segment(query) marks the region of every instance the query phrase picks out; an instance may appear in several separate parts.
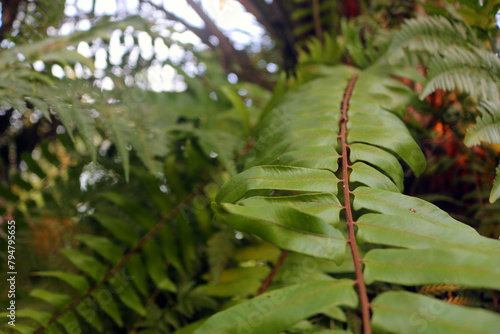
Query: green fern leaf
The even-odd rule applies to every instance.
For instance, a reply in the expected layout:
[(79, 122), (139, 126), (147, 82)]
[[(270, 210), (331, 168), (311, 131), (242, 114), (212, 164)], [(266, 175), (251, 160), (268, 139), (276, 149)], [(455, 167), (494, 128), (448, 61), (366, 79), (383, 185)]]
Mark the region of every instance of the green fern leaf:
[(65, 282), (74, 288), (79, 292), (84, 292), (90, 287), (89, 284), (85, 278), (79, 275), (60, 271), (42, 271), (38, 272), (35, 272), (31, 275), (43, 277), (52, 277), (57, 278)]
[(101, 289), (93, 291), (91, 295), (95, 300), (97, 304), (119, 327), (123, 327), (123, 322), (120, 310), (114, 299), (112, 294), (109, 290), (105, 288), (101, 288)]
[(223, 311), (212, 317), (193, 333), (197, 334), (214, 333), (228, 334), (232, 333), (251, 332), (277, 333), (318, 312), (326, 306), (343, 305), (352, 307), (357, 304), (356, 296), (353, 287), (353, 282), (348, 280), (311, 282), (273, 291), (260, 296)]
[(68, 295), (64, 294), (56, 293), (41, 289), (34, 289), (30, 291), (30, 296), (43, 300), (50, 304), (51, 304), (57, 308), (61, 308), (70, 302), (72, 298)]
[(500, 199), (500, 166), (498, 166), (496, 170), (496, 176), (491, 192), (489, 200), (490, 202), (491, 203), (495, 202), (499, 197)]
[(430, 54), (435, 54), (451, 45), (458, 45), (466, 47), (472, 47), (480, 45), (474, 33), (462, 22), (454, 22), (442, 16), (422, 16), (416, 19), (412, 19), (405, 21), (400, 31), (395, 34), (388, 49), (389, 60), (394, 63), (403, 58), (405, 50), (412, 51), (424, 51)]
[(81, 329), (79, 321), (77, 316), (74, 311), (69, 310), (58, 319), (57, 322), (61, 324), (67, 332), (71, 333), (72, 332), (76, 332), (81, 331)]
[(160, 250), (157, 244), (152, 240), (147, 243), (143, 246), (143, 250), (147, 268), (150, 276), (159, 289), (174, 292), (178, 289), (177, 288), (167, 275), (161, 254)]
[(500, 101), (498, 100), (493, 101), (483, 100), (479, 103), (478, 109), (481, 113), (481, 116), (476, 119), (476, 124), (469, 128), (464, 139), (464, 143), (469, 146), (479, 145), (481, 141), (496, 144), (500, 144)]
[(395, 291), (380, 294), (372, 303), (374, 312), (373, 319), (374, 326), (381, 332), (418, 333), (451, 333), (470, 334), (474, 333), (491, 334), (495, 333), (500, 323), (500, 318), (497, 314), (484, 310), (470, 308), (451, 304), (444, 301), (440, 301), (430, 297), (407, 292)]
[(117, 296), (123, 303), (125, 305), (135, 312), (141, 316), (146, 316), (147, 312), (140, 298), (137, 294), (131, 283), (127, 280), (119, 279), (116, 276), (110, 279), (110, 283), (116, 293)]
[(94, 280), (98, 281), (104, 276), (106, 272), (106, 268), (97, 260), (93, 257), (82, 253), (78, 251), (70, 249), (65, 249), (60, 252), (65, 256), (80, 270), (84, 272), (94, 279)]
[(148, 297), (148, 276), (144, 265), (139, 255), (135, 254), (127, 261), (126, 265), (127, 271), (130, 273), (130, 277), (133, 277), (133, 282), (137, 289), (144, 297)]
[[(442, 248), (407, 249), (382, 249), (369, 251), (364, 259), (365, 265), (364, 275), (368, 284), (379, 281), (408, 285), (416, 285), (437, 284), (445, 282), (449, 284), (456, 284), (473, 288), (483, 288), (498, 289), (500, 285), (500, 270), (498, 266), (492, 264), (498, 263), (499, 247), (493, 253), (487, 245), (473, 249), (467, 245), (458, 245), (465, 248), (463, 249), (458, 247)], [(448, 247), (444, 243), (441, 247)], [(488, 249), (488, 253), (484, 253), (485, 249)], [(490, 239), (489, 241), (496, 242)]]
[(454, 46), (450, 46), (445, 49), (441, 50), (439, 55), (434, 56), (430, 61), (428, 72), (428, 80), (425, 84), (421, 93), (421, 99), (434, 92), (437, 88), (449, 91), (458, 90), (472, 95), (491, 100), (498, 100), (499, 96), (497, 82), (500, 77), (500, 60), (493, 55), (489, 55), (483, 51), (470, 51), (462, 47)]
[[(499, 264), (500, 242), (482, 237), (471, 227), (457, 221), (440, 209), (425, 201), (400, 194), (402, 190), (402, 169), (398, 161), (398, 156), (418, 175), (425, 170), (425, 159), (419, 147), (414, 141), (402, 120), (401, 106), (416, 97), (397, 81), (386, 77), (387, 69), (373, 68), (360, 73), (348, 67), (338, 66), (327, 76), (311, 81), (284, 96), (281, 104), (277, 106), (262, 119), (253, 155), (249, 159), (243, 172), (235, 176), (222, 186), (215, 198), (214, 209), (233, 227), (241, 231), (254, 234), (282, 248), (318, 258), (331, 259), (341, 268), (343, 262), (358, 264), (355, 268), (365, 329), (369, 328), (369, 304), (362, 282), (375, 285), (378, 281), (409, 286), (414, 285), (448, 283), (474, 288), (498, 289), (500, 280)], [(384, 332), (407, 332), (398, 328), (397, 323), (390, 323)], [(260, 330), (276, 333), (286, 328), (274, 329), (270, 322)], [(346, 211), (347, 232), (344, 219), (339, 217), (340, 211)], [(371, 250), (362, 255), (357, 255), (362, 248)], [(221, 313), (206, 322), (214, 323)], [(207, 325), (200, 328), (208, 330), (213, 327)], [(332, 161), (340, 157), (341, 164)], [(345, 250), (349, 243), (351, 254)], [(310, 278), (322, 279), (320, 274)], [(468, 52), (471, 57), (478, 55)]]
[(134, 233), (130, 233), (129, 229), (132, 227), (122, 220), (116, 218), (101, 214), (94, 214), (93, 217), (106, 229), (115, 237), (119, 240), (122, 241), (131, 246), (133, 246), (139, 241), (139, 237)]
[(81, 317), (94, 328), (97, 332), (101, 333), (103, 330), (103, 325), (95, 310), (97, 310), (97, 307), (90, 297), (88, 297), (85, 299), (75, 307), (76, 313)]
[(104, 237), (89, 235), (80, 235), (76, 238), (81, 241), (88, 246), (94, 250), (100, 255), (111, 262), (111, 264), (116, 264), (120, 260), (123, 255), (122, 250), (108, 239), (109, 238)]
[(232, 229), (224, 229), (214, 234), (210, 240), (208, 240), (207, 245), (208, 263), (209, 261), (211, 278), (215, 282), (219, 281), (219, 279), (228, 262), (230, 256), (234, 250), (235, 246), (234, 241), (235, 241), (234, 232)]
[(22, 318), (29, 318), (33, 320), (39, 324), (44, 327), (48, 326), (48, 323), (51, 317), (51, 313), (43, 311), (40, 311), (28, 308), (24, 308), (26, 309), (21, 309), (16, 312), (16, 316)]

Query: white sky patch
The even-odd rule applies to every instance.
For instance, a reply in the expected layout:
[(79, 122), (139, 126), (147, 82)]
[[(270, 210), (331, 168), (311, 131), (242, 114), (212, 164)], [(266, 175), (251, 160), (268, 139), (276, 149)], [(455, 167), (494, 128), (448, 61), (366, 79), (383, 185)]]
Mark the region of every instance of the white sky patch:
[[(82, 11), (88, 13), (92, 11), (92, 0), (78, 0), (76, 4), (77, 8)], [(98, 2), (100, 2), (99, 0)]]
[(153, 65), (148, 70), (148, 79), (150, 87), (153, 91), (159, 92), (164, 91), (181, 91), (185, 89), (185, 83), (181, 79), (176, 69), (169, 65), (164, 65), (163, 67), (160, 65)]
[[(221, 29), (227, 33), (230, 38), (234, 41), (239, 49), (250, 43), (259, 43), (265, 30), (258, 24), (253, 16), (245, 11), (242, 5), (237, 0), (227, 0), (221, 10), (219, 0), (202, 0), (201, 3), (206, 12), (211, 16)], [(185, 0), (157, 0), (152, 2), (163, 7), (198, 28), (203, 28), (204, 24), (201, 19)], [(139, 4), (138, 0), (95, 0), (95, 15), (111, 15), (115, 14), (120, 10), (125, 10), (130, 12), (137, 8)], [(93, 7), (93, 0), (67, 0), (67, 11), (72, 11), (75, 7), (84, 12), (88, 13), (92, 11)], [(200, 45), (201, 41), (195, 34), (190, 31), (186, 31), (181, 33), (174, 33), (172, 37), (182, 43), (190, 43), (196, 45)], [(139, 36), (139, 43), (141, 46), (141, 54), (144, 58), (149, 59), (153, 53), (151, 43), (145, 40), (146, 36)], [(66, 35), (72, 32), (74, 28), (62, 25), (61, 34)], [(90, 22), (86, 21), (78, 26), (79, 30), (88, 30)], [(115, 53), (112, 49), (110, 53)]]
[[(97, 0), (95, 6), (95, 14), (98, 15), (112, 15), (116, 13), (117, 11), (116, 1), (112, 0)], [(91, 3), (91, 0), (84, 0), (86, 1), (90, 1)]]
[(85, 19), (80, 21), (77, 23), (77, 29), (83, 31), (87, 31), (91, 28), (91, 24), (89, 20)]
[(172, 38), (175, 40), (179, 41), (181, 43), (187, 44), (200, 45), (202, 44), (200, 39), (197, 35), (192, 32), (188, 30), (181, 33), (177, 32), (172, 33)]
[(89, 46), (87, 42), (80, 42), (78, 46), (77, 51), (85, 57), (90, 58), (92, 55), (92, 53)]
[(34, 63), (33, 64), (33, 68), (37, 71), (43, 71), (45, 68), (45, 63), (44, 65), (43, 61), (39, 60)]
[(62, 35), (68, 35), (74, 32), (74, 24), (72, 23), (67, 22), (67, 23), (62, 24), (61, 28), (59, 33)]
[(178, 45), (174, 44), (170, 46), (169, 51), (169, 57), (173, 64), (178, 65), (182, 60), (184, 56), (185, 52), (185, 50), (181, 47)]
[[(89, 44), (81, 42), (78, 46), (77, 51), (88, 58), (95, 54), (96, 77), (103, 77), (103, 71), (107, 66), (106, 62), (109, 56), (109, 63), (113, 65), (122, 65), (124, 53), (129, 53), (128, 64), (133, 67), (139, 56), (148, 60), (155, 56), (159, 61), (171, 60), (174, 65), (180, 64), (185, 57), (185, 49), (176, 44), (168, 46), (159, 38), (153, 39), (147, 32), (140, 32), (137, 36), (137, 45), (135, 44), (132, 30), (127, 30), (123, 32), (117, 30), (111, 34), (110, 39), (109, 50), (97, 47), (90, 48)], [(250, 44), (259, 45), (265, 32), (252, 15), (246, 12), (241, 4), (236, 0), (227, 0), (221, 10), (220, 0), (201, 0), (201, 5), (207, 13), (227, 36), (232, 39), (237, 49), (241, 49)], [(95, 0), (95, 8), (93, 8), (93, 0), (66, 0), (67, 14), (71, 14), (77, 10), (90, 14), (93, 9), (96, 16), (113, 15), (126, 12), (130, 14), (138, 14), (139, 0)], [(186, 84), (174, 68), (168, 65), (154, 65), (147, 72), (148, 85), (155, 91), (181, 91), (185, 89)], [(184, 20), (194, 27), (204, 28), (204, 22), (188, 4), (185, 0), (149, 0), (155, 4), (161, 6)], [(194, 49), (200, 51), (207, 48), (194, 33), (183, 28), (181, 24), (173, 25), (173, 31), (170, 37), (182, 44), (194, 44)], [(61, 27), (60, 34), (66, 35), (76, 30), (73, 22), (71, 25)], [(183, 66), (190, 76), (198, 72), (202, 72), (193, 62), (192, 66)], [(90, 26), (90, 20), (83, 20), (77, 26), (77, 30), (88, 30)], [(113, 86), (111, 81), (103, 78), (103, 89), (109, 89)], [(168, 31), (167, 29), (160, 29), (159, 33), (163, 36), (161, 30)]]
[(101, 85), (101, 88), (104, 90), (112, 90), (114, 88), (114, 84), (111, 78), (107, 77), (103, 78)]
[(125, 6), (127, 11), (132, 12), (138, 8), (139, 2), (138, 0), (126, 0)]
[(61, 66), (57, 65), (53, 65), (51, 71), (52, 69), (52, 74), (60, 79), (62, 79), (65, 75), (65, 73)]
[[(196, 27), (201, 28), (204, 26), (203, 22), (193, 9), (189, 6), (185, 0), (164, 0), (163, 5), (165, 9), (182, 18), (188, 22), (192, 25)], [(214, 0), (218, 3), (219, 0)]]
[(141, 56), (145, 59), (149, 60), (152, 58), (153, 54), (153, 49), (152, 40), (151, 36), (148, 33), (144, 32), (140, 32), (138, 38), (138, 43), (141, 50)]
[(122, 36), (122, 32), (119, 30), (115, 30), (111, 35), (109, 47), (110, 51), (109, 59), (111, 64), (116, 65), (120, 65), (122, 62), (122, 57), (126, 50), (126, 47), (121, 44), (120, 41), (120, 37)]
[(102, 48), (101, 48), (96, 52), (95, 59), (95, 65), (96, 69), (105, 69), (107, 66), (107, 60), (106, 62), (107, 56), (107, 51)]
[(168, 58), (169, 54), (169, 50), (168, 46), (164, 43), (163, 39), (159, 38), (156, 38), (154, 42), (154, 49), (156, 54), (156, 58), (161, 61), (165, 61)]
[(202, 0), (202, 5), (205, 10), (214, 20), (220, 28), (228, 33), (229, 37), (238, 43), (245, 44), (253, 42), (259, 42), (265, 30), (259, 25), (253, 15), (249, 14), (239, 2), (235, 0), (227, 0), (221, 10), (219, 0)]

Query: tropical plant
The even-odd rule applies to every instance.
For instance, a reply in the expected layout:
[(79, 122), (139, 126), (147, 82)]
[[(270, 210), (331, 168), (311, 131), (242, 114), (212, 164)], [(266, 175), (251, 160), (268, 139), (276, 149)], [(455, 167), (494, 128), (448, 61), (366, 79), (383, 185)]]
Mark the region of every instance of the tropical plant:
[[(152, 32), (159, 29), (134, 16), (115, 22), (103, 21), (89, 31), (48, 38), (29, 33), (30, 19), (8, 36), (17, 44), (0, 55), (2, 119), (8, 121), (1, 129), (2, 175), (0, 208), (4, 217), (17, 220), (17, 256), (26, 260), (18, 269), (25, 286), (19, 288), (16, 326), (4, 325), (4, 330), (25, 333), (81, 333), (104, 332), (157, 333), (493, 333), (499, 328), (500, 242), (486, 236), (498, 236), (499, 175), (492, 186), (497, 148), (483, 142), (499, 143), (498, 116), (498, 65), (493, 16), (497, 2), (458, 1), (458, 6), (423, 4), (430, 15), (404, 21), (400, 30), (388, 29), (408, 16), (409, 3), (374, 1), (369, 3), (322, 1), (241, 1), (277, 42), (283, 61), (274, 49), (262, 53), (285, 69), (271, 96), (267, 90), (278, 76), (260, 71), (247, 52), (236, 50), (196, 1), (188, 0), (207, 28), (196, 28), (155, 3), (140, 1), (143, 10), (155, 9), (168, 19), (180, 22), (214, 50), (219, 50), (210, 37), (216, 36), (223, 52), (219, 59), (184, 44), (187, 57), (206, 64), (206, 70), (193, 75), (180, 63), (165, 61), (183, 75), (187, 88), (181, 93), (154, 93), (137, 74), (134, 88), (115, 66), (87, 80), (75, 74), (80, 66), (94, 72), (93, 63), (70, 47), (84, 40), (105, 44), (111, 30), (146, 31), (169, 44), (172, 40)], [(464, 193), (447, 196), (426, 185), (447, 172)], [(34, 70), (33, 62), (62, 66), (68, 76), (61, 81), (46, 70)], [(141, 59), (133, 65), (139, 74), (158, 60)], [(112, 78), (114, 89), (108, 92), (99, 87), (103, 76)], [(448, 213), (423, 199), (456, 206)], [(228, 85), (226, 74), (237, 73), (240, 82)], [(447, 115), (454, 110), (464, 117), (451, 123)], [(44, 8), (43, 2), (33, 10), (25, 8), (26, 18)], [(30, 145), (22, 145), (27, 134), (37, 133)], [(356, 20), (337, 20), (337, 10)], [(431, 152), (425, 144), (430, 140), (436, 148)], [(463, 145), (482, 145), (470, 151)], [(132, 58), (130, 48), (124, 57)]]
[[(381, 68), (374, 67), (361, 72), (353, 68), (338, 66), (330, 69), (325, 77), (311, 81), (285, 96), (282, 103), (262, 119), (260, 135), (255, 145), (256, 155), (248, 161), (246, 170), (226, 183), (218, 193), (214, 207), (234, 229), (254, 234), (284, 249), (333, 261), (340, 266), (345, 261), (354, 262), (355, 279), (344, 280), (329, 279), (276, 290), (216, 315), (199, 329), (197, 333), (237, 333), (242, 327), (251, 332), (263, 331), (278, 332), (333, 305), (354, 308), (359, 304), (362, 316), (364, 333), (371, 333), (371, 325), (381, 332), (447, 332), (456, 330), (494, 332), (500, 317), (484, 310), (469, 310), (419, 295), (402, 287), (435, 284), (458, 284), (464, 289), (483, 288), (498, 289), (498, 273), (491, 264), (497, 261), (500, 242), (482, 237), (470, 227), (453, 219), (436, 207), (424, 201), (403, 195), (403, 171), (398, 157), (418, 175), (426, 168), (424, 156), (401, 120), (403, 107), (416, 97), (405, 85), (388, 77)], [(489, 325), (480, 329), (474, 326), (479, 316)], [(399, 285), (397, 291), (385, 291), (387, 283)], [(271, 126), (272, 136), (264, 135)], [(358, 298), (352, 289), (358, 287)], [(370, 308), (374, 317), (370, 323)], [(346, 247), (350, 248), (350, 254), (346, 255)]]

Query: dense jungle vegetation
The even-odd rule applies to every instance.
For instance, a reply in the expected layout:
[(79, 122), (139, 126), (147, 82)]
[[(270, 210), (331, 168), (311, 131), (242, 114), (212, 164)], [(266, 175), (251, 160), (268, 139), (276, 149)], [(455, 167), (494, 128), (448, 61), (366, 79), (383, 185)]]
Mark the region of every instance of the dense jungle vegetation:
[[(200, 0), (87, 0), (1, 0), (0, 39), (0, 295), (1, 333), (213, 333), (336, 333), (498, 333), (500, 329), (500, 85), (499, 0)], [(185, 17), (173, 8), (184, 8)]]

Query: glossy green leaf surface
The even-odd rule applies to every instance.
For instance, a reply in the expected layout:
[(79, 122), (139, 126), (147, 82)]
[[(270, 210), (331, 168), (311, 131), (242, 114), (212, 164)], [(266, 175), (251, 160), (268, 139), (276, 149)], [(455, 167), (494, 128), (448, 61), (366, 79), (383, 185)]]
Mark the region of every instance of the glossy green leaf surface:
[(395, 156), (389, 152), (375, 146), (372, 146), (361, 143), (355, 143), (350, 145), (350, 159), (352, 162), (363, 161), (379, 167), (382, 170), (390, 177), (401, 192), (403, 189), (403, 169)]
[(213, 316), (193, 333), (198, 334), (207, 334), (222, 333), (226, 334), (239, 333), (243, 331), (255, 333), (259, 332), (272, 333), (279, 333), (301, 320), (320, 312), (325, 307), (329, 305), (340, 305), (354, 307), (358, 303), (353, 287), (353, 281), (342, 280), (340, 281), (312, 282), (272, 291), (228, 309)]
[(393, 291), (383, 293), (373, 300), (372, 304), (373, 310), (372, 324), (378, 330), (382, 332), (415, 334), (420, 333), (430, 333), (485, 334), (492, 334), (497, 333), (500, 326), (500, 316), (492, 312), (484, 310), (471, 308), (452, 304), (426, 296), (416, 294), (408, 292), (398, 292)]
[(239, 230), (258, 235), (265, 240), (273, 243), (282, 248), (291, 250), (314, 256), (331, 259), (340, 264), (343, 260), (345, 249), (347, 245), (346, 240), (341, 232), (317, 217), (298, 210), (292, 207), (278, 204), (258, 207), (252, 207), (229, 204), (222, 204), (218, 205), (214, 205), (214, 209), (219, 210), (231, 226)]
[(278, 190), (310, 192), (329, 192), (336, 193), (338, 180), (333, 173), (328, 171), (305, 168), (276, 166), (263, 166), (252, 168), (236, 176), (221, 188), (215, 199), (216, 202), (235, 202), (244, 197), (251, 190)]
[(437, 284), (443, 283), (460, 285), (473, 288), (483, 287), (493, 289), (500, 289), (500, 257), (496, 254), (485, 253), (480, 251), (455, 248), (431, 248), (429, 249), (387, 249), (373, 250), (367, 253), (363, 260), (365, 267), (364, 272), (365, 280), (369, 284), (375, 281), (381, 281), (405, 285), (414, 285)]
[(436, 225), (448, 227), (457, 230), (462, 230), (472, 234), (478, 234), (473, 228), (454, 219), (445, 212), (441, 210), (436, 206), (423, 200), (409, 196), (382, 190), (364, 187), (358, 187), (353, 192), (355, 196), (353, 206), (355, 210), (366, 209), (382, 213), (398, 215), (404, 217), (415, 217), (426, 220), (431, 223)]
[(405, 248), (448, 248), (453, 247), (500, 255), (500, 243), (495, 240), (445, 226), (432, 223), (427, 220), (421, 219), (414, 215), (414, 217), (407, 217), (395, 215), (379, 214), (365, 214), (357, 220), (358, 231), (357, 236), (359, 241)]

